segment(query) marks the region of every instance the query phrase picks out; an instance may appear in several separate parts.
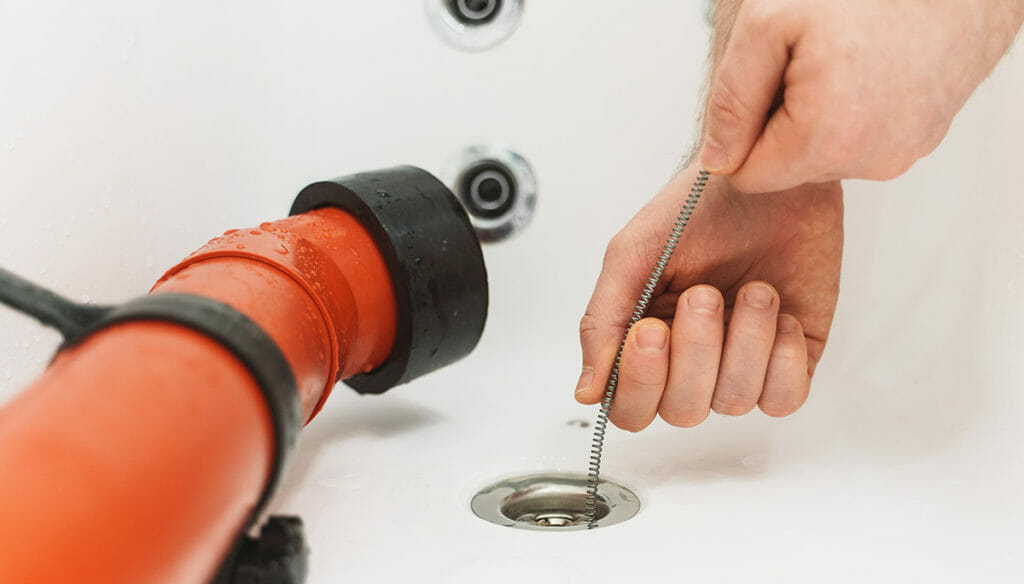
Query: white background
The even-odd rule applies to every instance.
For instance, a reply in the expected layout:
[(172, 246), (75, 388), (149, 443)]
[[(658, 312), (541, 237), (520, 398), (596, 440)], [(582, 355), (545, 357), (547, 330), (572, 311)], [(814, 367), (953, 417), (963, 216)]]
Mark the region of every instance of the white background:
[[(729, 582), (1021, 581), (1019, 559), (1024, 525), (1024, 300), (1024, 206), (1020, 201), (1024, 171), (1024, 53), (1012, 53), (970, 101), (938, 151), (896, 182), (847, 184), (847, 235), (842, 293), (833, 334), (807, 407), (789, 419), (714, 417), (696, 429), (679, 430), (660, 423), (636, 436), (613, 430), (607, 443), (604, 472), (636, 489), (645, 506), (631, 522), (597, 531), (555, 534), (509, 530), (479, 521), (467, 508), (474, 490), (511, 474), (549, 469), (584, 470), (591, 431), (568, 424), (596, 413), (571, 400), (579, 363), (575, 328), (597, 273), (605, 242), (671, 175), (691, 141), (708, 31), (697, 2), (529, 2), (521, 29), (505, 44), (481, 54), (462, 53), (444, 44), (429, 27), (421, 2), (106, 2), (0, 2), (0, 264), (75, 298), (112, 303), (143, 294), (162, 271), (215, 234), (285, 215), (295, 192), (314, 180), (406, 162), (437, 172), (461, 147), (476, 141), (506, 142), (534, 164), (540, 188), (536, 219), (518, 238), (487, 248), (492, 311), (477, 352), (458, 364), (376, 399), (340, 389), (305, 433), (274, 511), (302, 514), (313, 551), (311, 582), (592, 582), (678, 580)], [(21, 316), (0, 309), (0, 402), (41, 372), (59, 337)]]

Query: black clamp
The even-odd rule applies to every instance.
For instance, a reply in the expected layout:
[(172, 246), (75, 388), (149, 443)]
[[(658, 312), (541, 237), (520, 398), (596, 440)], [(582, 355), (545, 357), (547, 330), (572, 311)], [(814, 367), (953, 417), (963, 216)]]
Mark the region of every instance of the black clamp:
[(300, 584), (305, 581), (308, 570), (309, 549), (306, 544), (302, 520), (298, 517), (270, 516), (262, 526), (258, 538), (244, 537), (232, 564), (230, 573), (226, 573), (223, 582), (233, 584)]
[[(157, 320), (183, 325), (212, 338), (234, 354), (250, 372), (263, 393), (275, 430), (275, 454), (271, 472), (258, 501), (239, 538), (215, 579), (218, 584), (264, 583), (269, 584), (296, 584), (304, 581), (307, 551), (302, 536), (302, 522), (297, 518), (271, 517), (264, 526), (260, 540), (249, 539), (245, 534), (253, 526), (275, 490), (295, 444), (302, 423), (296, 381), (287, 361), (275, 342), (251, 319), (228, 305), (202, 296), (173, 293), (145, 295), (116, 307), (78, 304), (0, 268), (0, 302), (31, 316), (61, 332), (65, 340), (60, 350), (75, 346), (97, 331), (118, 323), (141, 320)], [(261, 565), (267, 568), (264, 577), (253, 579)], [(281, 579), (288, 574), (294, 575), (293, 579)]]

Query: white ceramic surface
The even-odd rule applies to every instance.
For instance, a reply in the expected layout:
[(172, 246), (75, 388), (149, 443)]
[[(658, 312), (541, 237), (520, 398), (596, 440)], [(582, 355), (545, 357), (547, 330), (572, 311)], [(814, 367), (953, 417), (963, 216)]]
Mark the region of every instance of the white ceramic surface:
[[(283, 216), (297, 190), (313, 180), (404, 162), (439, 171), (447, 158), (472, 141), (501, 141), (527, 156), (537, 173), (540, 194), (534, 223), (516, 239), (487, 248), (492, 308), (483, 341), (469, 359), (380, 397), (360, 397), (340, 387), (306, 432), (273, 511), (302, 514), (313, 550), (310, 583), (349, 582), (1015, 582), (1024, 578), (1019, 562), (1024, 513), (1024, 202), (1024, 108), (1024, 50), (1006, 59), (960, 114), (943, 146), (898, 181), (847, 184), (847, 236), (842, 294), (832, 336), (808, 405), (791, 419), (713, 417), (696, 429), (679, 430), (659, 422), (643, 433), (610, 432), (604, 471), (636, 489), (644, 504), (638, 517), (599, 531), (552, 534), (510, 530), (482, 522), (468, 511), (471, 494), (494, 479), (545, 469), (584, 470), (590, 435), (569, 421), (591, 420), (596, 412), (571, 400), (579, 360), (575, 330), (609, 237), (669, 178), (692, 138), (707, 35), (698, 2), (528, 2), (522, 26), (506, 43), (480, 54), (458, 53), (433, 34), (419, 0), (396, 2), (32, 2), (0, 1), (0, 264), (77, 298), (117, 302), (143, 293), (165, 268), (219, 232)], [(0, 400), (7, 399), (42, 370), (58, 338), (25, 318), (0, 309)]]

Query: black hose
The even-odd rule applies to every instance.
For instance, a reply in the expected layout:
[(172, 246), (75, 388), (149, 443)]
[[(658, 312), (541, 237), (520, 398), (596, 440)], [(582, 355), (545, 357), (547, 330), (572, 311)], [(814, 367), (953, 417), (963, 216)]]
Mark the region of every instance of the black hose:
[(77, 338), (82, 332), (108, 311), (109, 307), (76, 303), (0, 267), (0, 303), (5, 304), (18, 311), (33, 317), (43, 324), (56, 329), (67, 339)]

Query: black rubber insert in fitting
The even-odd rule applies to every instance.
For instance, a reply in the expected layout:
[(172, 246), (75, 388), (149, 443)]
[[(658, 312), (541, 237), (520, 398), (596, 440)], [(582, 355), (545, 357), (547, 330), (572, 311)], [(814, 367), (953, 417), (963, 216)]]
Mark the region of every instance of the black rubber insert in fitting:
[[(504, 216), (512, 209), (519, 195), (518, 184), (509, 168), (503, 163), (493, 160), (481, 160), (460, 174), (456, 187), (457, 193), (467, 211), (473, 216), (488, 219), (496, 219)], [(479, 180), (486, 173), (487, 177)]]
[(494, 20), (501, 11), (503, 0), (445, 0), (445, 5), (448, 10), (456, 20), (463, 24), (474, 26), (486, 24)]
[(370, 372), (352, 377), (345, 382), (361, 393), (380, 393), (456, 361), (473, 351), (483, 331), (488, 307), (487, 275), (479, 242), (463, 207), (447, 187), (426, 171), (410, 166), (399, 166), (311, 184), (301, 191), (292, 205), (291, 216), (327, 206), (338, 207), (353, 215), (367, 228), (385, 259), (394, 286), (398, 312), (396, 339), (391, 353), (382, 365)]

